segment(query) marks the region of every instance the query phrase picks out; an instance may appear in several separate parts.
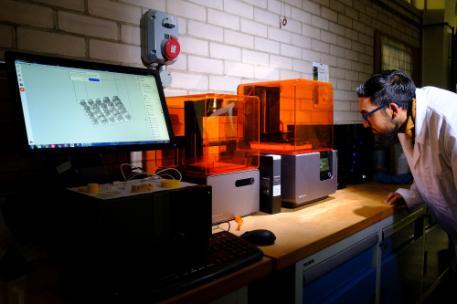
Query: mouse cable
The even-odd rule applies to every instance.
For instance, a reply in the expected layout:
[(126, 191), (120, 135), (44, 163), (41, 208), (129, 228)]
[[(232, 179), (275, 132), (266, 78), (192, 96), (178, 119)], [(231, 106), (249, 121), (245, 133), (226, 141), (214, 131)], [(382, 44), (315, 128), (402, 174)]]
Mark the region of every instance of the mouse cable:
[[(230, 232), (231, 226), (231, 225), (230, 221), (226, 221), (228, 222), (223, 222), (212, 227), (212, 230), (220, 229), (225, 231)], [(227, 229), (225, 229), (220, 226), (222, 224), (228, 224), (228, 225)]]

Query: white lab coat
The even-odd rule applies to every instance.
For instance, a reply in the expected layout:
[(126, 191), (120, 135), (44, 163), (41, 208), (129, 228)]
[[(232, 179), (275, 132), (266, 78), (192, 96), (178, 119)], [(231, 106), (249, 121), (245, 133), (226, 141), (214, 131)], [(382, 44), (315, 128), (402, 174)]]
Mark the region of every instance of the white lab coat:
[(416, 91), (415, 146), (411, 147), (403, 133), (398, 134), (399, 138), (415, 181), (409, 189), (400, 189), (396, 191), (404, 198), (408, 207), (412, 207), (422, 202), (426, 202), (429, 208), (436, 218), (441, 227), (447, 232), (457, 245), (457, 94), (452, 92), (433, 87), (425, 87)]

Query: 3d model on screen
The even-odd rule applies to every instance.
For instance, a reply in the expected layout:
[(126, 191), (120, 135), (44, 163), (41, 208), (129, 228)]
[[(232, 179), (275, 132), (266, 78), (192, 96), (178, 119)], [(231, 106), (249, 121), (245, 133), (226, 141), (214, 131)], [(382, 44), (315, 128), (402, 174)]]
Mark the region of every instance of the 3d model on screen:
[(113, 96), (111, 100), (109, 97), (81, 99), (80, 104), (84, 109), (90, 119), (94, 125), (122, 122), (131, 120), (131, 116), (122, 102), (118, 96)]

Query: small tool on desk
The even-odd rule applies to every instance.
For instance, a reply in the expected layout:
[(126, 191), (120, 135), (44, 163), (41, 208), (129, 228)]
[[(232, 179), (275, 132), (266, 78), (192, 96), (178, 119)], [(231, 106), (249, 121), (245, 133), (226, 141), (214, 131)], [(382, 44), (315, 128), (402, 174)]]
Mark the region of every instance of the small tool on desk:
[(236, 230), (239, 231), (240, 231), (243, 221), (242, 217), (240, 215), (236, 215), (234, 221), (235, 219), (235, 221), (237, 224)]

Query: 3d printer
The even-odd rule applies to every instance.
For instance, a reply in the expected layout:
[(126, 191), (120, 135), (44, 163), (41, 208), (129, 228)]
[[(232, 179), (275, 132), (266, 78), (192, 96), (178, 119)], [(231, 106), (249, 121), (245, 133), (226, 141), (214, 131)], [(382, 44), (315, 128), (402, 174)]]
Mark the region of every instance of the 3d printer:
[(296, 206), (322, 198), (336, 191), (337, 181), (336, 175), (337, 169), (337, 154), (333, 148), (333, 104), (332, 87), (330, 83), (301, 79), (286, 80), (245, 84), (238, 85), (238, 95), (255, 96), (260, 97), (260, 143), (251, 146), (262, 153), (281, 154), (281, 194), (283, 205), (288, 206)]
[(258, 169), (259, 161), (258, 153), (252, 149), (253, 145), (259, 144), (259, 99), (255, 97), (220, 94), (202, 94), (167, 98), (167, 104), (175, 136), (182, 139), (182, 149), (178, 156), (178, 167), (182, 172), (185, 179), (192, 182), (212, 185), (212, 223), (217, 223), (229, 220), (238, 215), (242, 216), (253, 213), (259, 210), (259, 173)]

